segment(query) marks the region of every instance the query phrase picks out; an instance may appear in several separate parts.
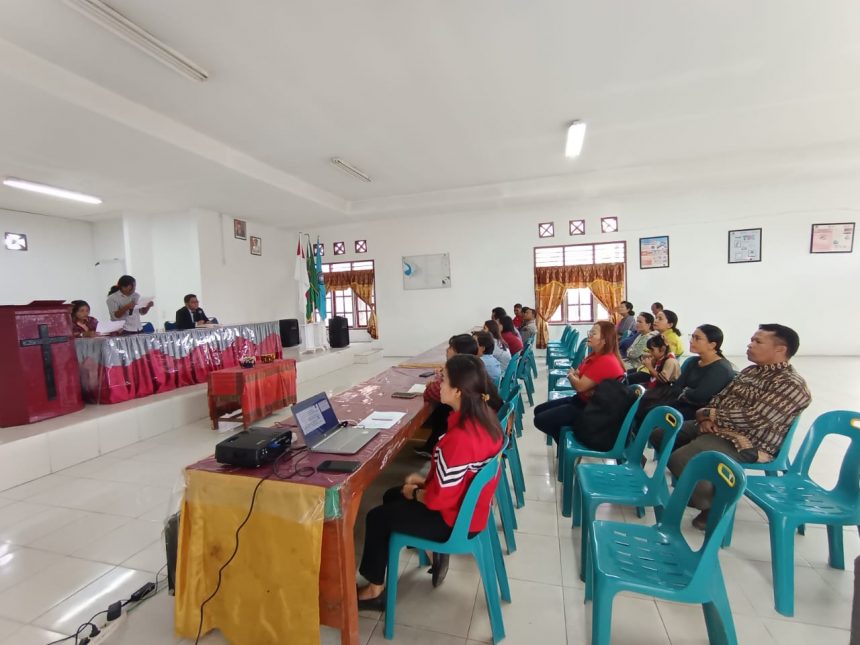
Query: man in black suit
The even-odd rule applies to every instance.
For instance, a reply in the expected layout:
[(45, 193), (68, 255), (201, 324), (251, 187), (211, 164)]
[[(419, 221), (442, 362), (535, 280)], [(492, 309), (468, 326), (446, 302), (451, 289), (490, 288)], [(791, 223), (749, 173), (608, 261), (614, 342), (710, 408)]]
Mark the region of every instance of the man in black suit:
[(177, 310), (175, 319), (177, 329), (182, 330), (195, 328), (198, 323), (207, 323), (209, 321), (204, 312), (199, 306), (199, 300), (195, 294), (189, 294), (184, 297), (185, 307)]

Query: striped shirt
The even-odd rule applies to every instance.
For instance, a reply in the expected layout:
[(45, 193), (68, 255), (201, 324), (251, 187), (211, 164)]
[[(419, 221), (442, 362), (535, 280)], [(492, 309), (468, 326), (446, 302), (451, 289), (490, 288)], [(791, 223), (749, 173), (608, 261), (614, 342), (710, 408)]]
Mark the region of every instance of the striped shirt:
[(731, 441), (739, 451), (754, 448), (760, 452), (759, 461), (769, 461), (778, 453), (789, 427), (797, 415), (809, 405), (811, 396), (805, 381), (788, 362), (774, 364), (754, 365), (746, 368), (708, 403), (708, 408), (714, 408), (716, 414), (714, 420), (715, 434)]

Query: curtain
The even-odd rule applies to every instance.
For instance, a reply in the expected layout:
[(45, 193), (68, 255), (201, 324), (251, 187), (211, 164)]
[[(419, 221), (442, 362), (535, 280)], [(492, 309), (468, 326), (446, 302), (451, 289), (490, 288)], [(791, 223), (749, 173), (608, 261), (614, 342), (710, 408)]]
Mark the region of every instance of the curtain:
[(375, 277), (375, 270), (355, 270), (324, 273), (324, 282), (327, 291), (352, 289), (356, 296), (367, 305), (370, 311), (367, 324), (368, 332), (373, 339), (378, 339), (377, 316), (373, 296)]
[(548, 319), (562, 303), (566, 289), (588, 288), (599, 302), (610, 312), (613, 322), (617, 322), (618, 315), (616, 311), (623, 297), (625, 264), (621, 263), (606, 263), (602, 264), (546, 267), (535, 267), (535, 283), (538, 317), (538, 326), (537, 347), (545, 349), (549, 334)]

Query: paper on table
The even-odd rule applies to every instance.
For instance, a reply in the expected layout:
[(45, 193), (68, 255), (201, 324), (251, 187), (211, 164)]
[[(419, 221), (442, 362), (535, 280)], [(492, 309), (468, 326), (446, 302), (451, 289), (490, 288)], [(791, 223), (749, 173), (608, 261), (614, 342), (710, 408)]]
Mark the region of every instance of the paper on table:
[(125, 322), (123, 321), (98, 321), (97, 325), (96, 334), (108, 334), (113, 333), (120, 330), (124, 328)]
[(150, 296), (146, 297), (142, 297), (138, 300), (138, 304), (133, 308), (137, 310), (145, 308), (154, 302), (154, 296)]
[(375, 411), (358, 423), (357, 427), (372, 429), (388, 429), (392, 427), (405, 416), (406, 412), (379, 412)]
[(408, 392), (413, 393), (418, 393), (423, 394), (426, 389), (426, 384), (418, 383), (413, 385), (409, 388)]

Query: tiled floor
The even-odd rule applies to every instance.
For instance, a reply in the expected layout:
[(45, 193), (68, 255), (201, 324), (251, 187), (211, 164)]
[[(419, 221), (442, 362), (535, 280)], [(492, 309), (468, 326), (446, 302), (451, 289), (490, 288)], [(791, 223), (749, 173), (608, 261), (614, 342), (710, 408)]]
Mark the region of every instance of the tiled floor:
[[(0, 492), (0, 645), (42, 645), (71, 633), (78, 624), (153, 578), (165, 561), (160, 533), (162, 520), (178, 503), (177, 485), (181, 467), (212, 452), (216, 437), (202, 420), (13, 489)], [(514, 603), (503, 607), (508, 644), (584, 644), (590, 637), (590, 606), (584, 605), (576, 554), (580, 534), (559, 514), (552, 455), (528, 420), (520, 445), (526, 473), (526, 507), (518, 512), (518, 551), (506, 559)], [(765, 644), (847, 643), (853, 587), (853, 572), (828, 569), (825, 530), (813, 526), (796, 542), (796, 617), (790, 621), (773, 611), (768, 530), (762, 514), (745, 500), (739, 511), (732, 547), (720, 553), (740, 643)], [(456, 557), (444, 586), (432, 591), (427, 575), (411, 556), (404, 559), (397, 613), (396, 642), (418, 645), (460, 645), (489, 642), (490, 631), (477, 571), (470, 561)], [(614, 603), (613, 642), (635, 645), (691, 645), (708, 642), (700, 609), (623, 594)], [(817, 414), (830, 409), (860, 409), (860, 358), (798, 358), (795, 364), (810, 384), (814, 399), (801, 424), (804, 429)], [(186, 643), (172, 634), (172, 598), (163, 592), (131, 612), (115, 642), (127, 645)], [(356, 365), (299, 385), (300, 398), (321, 390), (339, 391), (397, 361), (389, 359), (366, 365)], [(364, 498), (365, 508), (377, 503), (382, 490), (421, 463), (404, 454)], [(824, 446), (813, 472), (822, 482), (834, 483), (842, 446), (835, 442)], [(372, 613), (361, 616), (362, 643), (384, 644), (380, 616)], [(846, 562), (850, 566), (860, 549), (856, 530), (845, 531)], [(639, 522), (627, 508), (602, 508), (600, 517)], [(339, 632), (323, 627), (322, 643), (339, 643)], [(217, 632), (200, 641), (209, 644), (226, 642)], [(539, 401), (547, 383), (542, 377), (537, 383)]]

